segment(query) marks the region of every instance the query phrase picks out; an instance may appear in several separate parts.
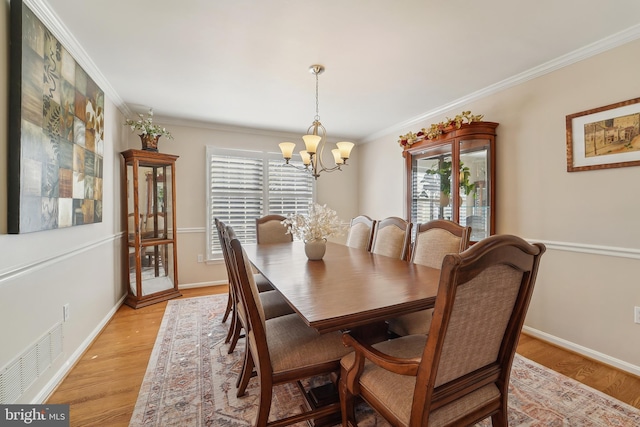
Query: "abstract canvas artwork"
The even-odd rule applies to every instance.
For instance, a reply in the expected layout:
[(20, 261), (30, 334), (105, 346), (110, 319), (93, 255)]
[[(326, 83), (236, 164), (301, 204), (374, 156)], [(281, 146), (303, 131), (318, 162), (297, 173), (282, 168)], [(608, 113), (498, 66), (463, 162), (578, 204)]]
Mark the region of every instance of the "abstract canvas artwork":
[(103, 157), (104, 153), (104, 93), (64, 47), (21, 0), (11, 0), (10, 98), (10, 118), (8, 180), (8, 233), (24, 233), (102, 222)]

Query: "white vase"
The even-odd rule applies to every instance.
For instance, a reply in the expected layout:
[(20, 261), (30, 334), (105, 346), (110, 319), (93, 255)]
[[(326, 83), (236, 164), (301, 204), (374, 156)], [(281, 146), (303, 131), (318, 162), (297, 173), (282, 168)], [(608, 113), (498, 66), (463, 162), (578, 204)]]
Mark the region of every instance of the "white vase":
[(305, 253), (309, 260), (321, 260), (325, 254), (326, 248), (326, 239), (321, 239), (317, 240), (305, 241)]

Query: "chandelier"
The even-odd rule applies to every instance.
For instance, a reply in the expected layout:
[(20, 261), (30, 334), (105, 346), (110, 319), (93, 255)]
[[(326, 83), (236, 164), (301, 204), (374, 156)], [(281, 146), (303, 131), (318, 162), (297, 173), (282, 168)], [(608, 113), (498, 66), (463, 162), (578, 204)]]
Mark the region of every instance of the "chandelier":
[(323, 152), (326, 141), (326, 130), (320, 121), (318, 95), (318, 76), (326, 69), (321, 65), (311, 65), (308, 70), (315, 75), (316, 81), (316, 113), (313, 123), (307, 130), (307, 134), (302, 137), (306, 149), (299, 152), (303, 162), (304, 167), (299, 167), (289, 163), (295, 148), (295, 143), (291, 142), (283, 142), (279, 144), (283, 157), (288, 165), (303, 170), (309, 171), (316, 180), (319, 177), (321, 172), (332, 172), (337, 170), (341, 170), (341, 166), (346, 164), (354, 144), (350, 142), (336, 142), (337, 147), (331, 150), (336, 165), (331, 167), (326, 167), (323, 162)]

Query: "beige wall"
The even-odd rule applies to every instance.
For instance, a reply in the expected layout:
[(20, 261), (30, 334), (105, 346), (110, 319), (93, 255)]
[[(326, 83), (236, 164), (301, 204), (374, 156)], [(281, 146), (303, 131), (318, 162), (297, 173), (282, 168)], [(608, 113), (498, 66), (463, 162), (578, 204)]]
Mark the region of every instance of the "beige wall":
[[(205, 153), (207, 145), (223, 148), (273, 152), (279, 153), (278, 144), (284, 140), (296, 142), (298, 150), (302, 149), (301, 135), (254, 130), (217, 127), (196, 123), (176, 122), (166, 118), (163, 123), (171, 132), (175, 139), (160, 138), (159, 150), (180, 156), (176, 164), (176, 185), (177, 205), (176, 216), (178, 228), (177, 242), (179, 286), (184, 288), (209, 284), (226, 283), (227, 279), (224, 265), (220, 262), (197, 263), (198, 255), (206, 253), (206, 166)], [(353, 157), (341, 172), (323, 173), (316, 182), (316, 197), (318, 203), (325, 204), (338, 212), (339, 217), (347, 223), (351, 217), (358, 215), (357, 200), (357, 182), (360, 150), (355, 146), (352, 153)], [(132, 134), (128, 138), (129, 148), (139, 148), (140, 141), (138, 135)], [(336, 141), (329, 138), (329, 144)], [(162, 122), (162, 118), (154, 121)]]
[(545, 75), (460, 106), (446, 113), (360, 146), (360, 160), (369, 167), (360, 169), (360, 182), (367, 182), (360, 189), (359, 210), (375, 218), (395, 214), (404, 215), (403, 162), (397, 136), (440, 121), (466, 110), (485, 115), (485, 120), (501, 123), (497, 129), (497, 232), (519, 235), (530, 240), (547, 242), (548, 250), (544, 257), (526, 324), (529, 331), (552, 341), (636, 373), (640, 373), (640, 325), (633, 323), (633, 308), (640, 305), (640, 240), (638, 184), (639, 167), (566, 173), (565, 116), (582, 111), (637, 97), (640, 92), (640, 81), (638, 77), (640, 41), (636, 41)]

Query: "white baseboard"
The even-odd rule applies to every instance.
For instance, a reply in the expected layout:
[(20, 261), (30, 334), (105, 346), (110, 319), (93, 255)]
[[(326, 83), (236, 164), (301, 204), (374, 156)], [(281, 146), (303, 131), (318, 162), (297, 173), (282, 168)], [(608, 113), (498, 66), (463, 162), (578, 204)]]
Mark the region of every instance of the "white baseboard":
[(623, 371), (627, 372), (636, 376), (640, 376), (640, 367), (610, 356), (588, 348), (538, 330), (527, 326), (523, 326), (523, 332), (534, 337), (579, 354), (602, 363), (619, 369)]
[[(47, 383), (34, 398), (32, 403), (37, 404), (43, 404), (51, 394), (74, 366), (104, 328), (124, 302), (126, 295), (118, 301), (91, 333), (85, 339), (75, 352), (66, 360), (56, 373)], [(226, 285), (228, 281), (216, 281), (210, 282), (193, 283), (179, 286), (180, 289), (196, 288), (200, 287)]]
[(229, 283), (225, 280), (220, 281), (200, 282), (185, 284), (179, 284), (178, 288), (181, 289), (199, 288), (200, 287), (215, 286), (226, 285)]
[(111, 319), (123, 303), (126, 295), (118, 301), (91, 333), (82, 343), (71, 356), (67, 359), (56, 373), (37, 395), (34, 398), (32, 403), (37, 404), (43, 404), (46, 400), (61, 382), (81, 357)]

